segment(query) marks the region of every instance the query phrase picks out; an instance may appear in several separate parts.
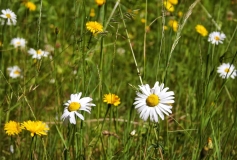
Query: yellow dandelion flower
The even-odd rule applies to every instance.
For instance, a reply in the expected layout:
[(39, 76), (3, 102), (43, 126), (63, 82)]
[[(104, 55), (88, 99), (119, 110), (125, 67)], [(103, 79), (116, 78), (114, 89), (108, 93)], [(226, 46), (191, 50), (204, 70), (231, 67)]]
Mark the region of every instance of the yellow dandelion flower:
[(99, 23), (95, 21), (90, 21), (86, 23), (87, 31), (88, 29), (91, 33), (95, 34), (103, 31), (103, 26)]
[(106, 1), (107, 0), (95, 0), (96, 4), (99, 6), (103, 5)]
[(10, 136), (14, 135), (18, 135), (22, 130), (21, 125), (20, 127), (20, 123), (14, 121), (11, 121), (7, 122), (4, 126), (4, 130), (6, 131), (6, 135), (7, 134)]
[(195, 30), (196, 28), (196, 31), (204, 37), (208, 35), (208, 31), (206, 29), (203, 25), (196, 25)]
[(33, 2), (29, 2), (29, 1), (25, 3), (26, 8), (27, 8), (31, 11), (35, 11), (36, 10), (36, 6)]
[(170, 3), (174, 5), (178, 4), (178, 0), (168, 0)]
[(32, 137), (36, 135), (35, 134), (39, 135), (39, 136), (43, 135), (47, 135), (47, 131), (49, 130), (49, 127), (46, 125), (47, 124), (41, 121), (34, 121), (28, 120), (30, 121), (24, 122), (22, 123), (22, 127), (30, 132)]
[(103, 101), (107, 103), (107, 104), (111, 104), (112, 105), (117, 106), (121, 103), (120, 100), (120, 99), (117, 95), (109, 93), (110, 94), (105, 94), (104, 97)]
[(90, 11), (90, 17), (95, 17), (95, 10), (92, 8)]
[(173, 29), (173, 31), (177, 32), (178, 28), (178, 22), (175, 20), (171, 20), (168, 22), (169, 26), (171, 26)]
[(174, 12), (174, 10), (175, 10), (173, 5), (168, 1), (164, 1), (164, 5), (166, 9), (170, 12)]

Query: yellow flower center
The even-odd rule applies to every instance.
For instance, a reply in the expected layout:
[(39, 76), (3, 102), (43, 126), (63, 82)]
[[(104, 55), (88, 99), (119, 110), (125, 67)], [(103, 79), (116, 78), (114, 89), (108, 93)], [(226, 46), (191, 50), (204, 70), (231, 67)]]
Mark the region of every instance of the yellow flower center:
[(20, 75), (20, 73), (17, 69), (16, 71), (14, 71), (15, 76), (16, 75)]
[(81, 106), (80, 103), (76, 102), (74, 102), (70, 103), (70, 105), (68, 106), (68, 110), (71, 111), (69, 112), (79, 110)]
[(18, 45), (20, 45), (20, 41), (19, 41), (15, 43)]
[(158, 104), (160, 100), (158, 96), (154, 94), (152, 94), (149, 96), (148, 97), (146, 100), (146, 104), (150, 107), (155, 107), (157, 104), (158, 106)]
[(224, 71), (227, 73), (230, 71), (229, 68), (226, 68)]
[(10, 14), (6, 14), (7, 19), (8, 18), (11, 18), (11, 15)]
[(42, 52), (41, 50), (40, 50), (38, 50), (36, 51), (38, 55), (43, 53)]
[(219, 42), (220, 38), (219, 36), (215, 36), (214, 38), (217, 42), (218, 40)]

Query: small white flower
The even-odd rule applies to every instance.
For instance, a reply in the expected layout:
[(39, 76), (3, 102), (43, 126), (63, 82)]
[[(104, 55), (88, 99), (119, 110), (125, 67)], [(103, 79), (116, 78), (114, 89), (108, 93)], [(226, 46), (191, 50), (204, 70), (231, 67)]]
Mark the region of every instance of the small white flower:
[(76, 94), (71, 94), (70, 99), (63, 105), (67, 106), (64, 108), (64, 112), (61, 118), (63, 121), (68, 120), (72, 124), (76, 124), (76, 122), (75, 115), (81, 119), (82, 120), (84, 120), (84, 118), (82, 114), (78, 113), (78, 111), (83, 110), (89, 113), (90, 113), (91, 109), (91, 106), (95, 106), (95, 104), (91, 103), (92, 99), (93, 98), (87, 97), (81, 98), (82, 93), (81, 92)]
[(21, 77), (21, 70), (18, 66), (14, 66), (12, 67), (8, 67), (7, 70), (9, 71), (9, 75), (12, 79), (13, 78)]
[(17, 18), (14, 12), (13, 12), (9, 9), (4, 10), (0, 11), (2, 12), (2, 15), (0, 15), (1, 17), (7, 19), (7, 25), (13, 25), (11, 24), (15, 25), (17, 21), (16, 20)]
[(14, 146), (12, 145), (10, 145), (10, 149), (9, 149), (12, 154), (14, 153)]
[(48, 57), (49, 53), (49, 52), (44, 51), (40, 49), (39, 50), (35, 50), (32, 48), (31, 47), (29, 51), (28, 49), (28, 53), (33, 56), (32, 57), (32, 58), (41, 59), (43, 57)]
[(12, 39), (10, 44), (14, 46), (16, 49), (18, 47), (25, 48), (26, 43), (25, 39), (21, 38), (17, 38), (19, 37), (15, 38)]
[(131, 136), (135, 136), (136, 134), (136, 130), (133, 130), (130, 134)]
[(148, 117), (150, 117), (150, 120), (154, 122), (158, 122), (159, 121), (158, 118), (159, 116), (163, 121), (164, 119), (164, 114), (169, 115), (169, 113), (172, 113), (171, 108), (172, 108), (171, 103), (174, 103), (174, 92), (172, 91), (167, 92), (167, 90), (170, 88), (164, 88), (164, 84), (159, 85), (159, 82), (156, 82), (153, 88), (149, 88), (151, 87), (147, 84), (139, 86), (141, 92), (137, 92), (137, 96), (134, 103), (135, 107), (140, 115), (140, 119), (141, 118), (145, 121), (147, 121)]
[(224, 33), (220, 33), (220, 32), (215, 31), (209, 34), (208, 42), (212, 42), (210, 43), (217, 45), (220, 43), (222, 44), (224, 39), (226, 38), (225, 34)]
[(235, 65), (231, 65), (228, 63), (224, 63), (220, 65), (217, 69), (217, 72), (221, 75), (219, 76), (223, 78), (227, 78), (231, 77), (233, 80), (237, 75), (236, 70), (234, 66)]

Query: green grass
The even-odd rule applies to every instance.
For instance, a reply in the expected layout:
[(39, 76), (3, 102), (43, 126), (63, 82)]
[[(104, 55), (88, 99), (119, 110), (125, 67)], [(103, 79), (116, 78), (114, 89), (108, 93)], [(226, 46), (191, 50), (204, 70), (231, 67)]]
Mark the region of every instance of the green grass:
[[(236, 79), (222, 79), (217, 72), (217, 67), (224, 63), (231, 63), (236, 66), (236, 32), (237, 22), (235, 13), (231, 19), (227, 15), (227, 11), (236, 11), (237, 5), (235, 1), (195, 1), (180, 0), (173, 13), (165, 14), (165, 9), (162, 5), (162, 1), (150, 1), (134, 0), (122, 1), (108, 0), (99, 8), (93, 0), (63, 1), (40, 1), (32, 0), (36, 5), (36, 11), (30, 11), (19, 1), (14, 0), (10, 1), (4, 0), (0, 2), (0, 10), (10, 8), (17, 16), (17, 22), (16, 26), (0, 25), (0, 45), (0, 120), (1, 124), (0, 137), (0, 159), (69, 159), (128, 159), (133, 160), (154, 159), (175, 160), (190, 159), (194, 160), (203, 159), (233, 160), (237, 158), (236, 151), (237, 92)], [(139, 116), (133, 105), (138, 85), (149, 84), (152, 88), (156, 81), (163, 82), (168, 89), (176, 94), (171, 116), (166, 116), (163, 122), (160, 118), (158, 124), (149, 121), (144, 122)], [(84, 122), (78, 118), (76, 125), (70, 124), (64, 125), (60, 118), (64, 109), (64, 103), (69, 100), (70, 94), (81, 92), (83, 97), (91, 97), (96, 106), (92, 108), (91, 114), (81, 111), (85, 118)], [(40, 120), (47, 123), (50, 129), (46, 136), (37, 136), (31, 137), (29, 131), (23, 130), (18, 136), (8, 136), (4, 130), (4, 124), (11, 120), (21, 123), (30, 120)], [(195, 27), (198, 23), (204, 25), (209, 32), (218, 31), (218, 26), (226, 36), (223, 44), (213, 45), (208, 42), (208, 37), (203, 37), (195, 31)], [(93, 36), (86, 28), (87, 21), (98, 21), (104, 26), (104, 32)], [(34, 60), (27, 52), (30, 48), (48, 50), (50, 53), (50, 57)], [(120, 97), (122, 103), (118, 106), (109, 106), (103, 102), (104, 94), (113, 93)], [(23, 78), (12, 79), (6, 69), (17, 64), (22, 70)], [(10, 43), (14, 37), (26, 38), (27, 44), (25, 49), (15, 49)], [(168, 24), (170, 18), (178, 21), (180, 27), (176, 33)], [(203, 150), (208, 143), (208, 138), (211, 138), (213, 147), (203, 154)], [(95, 11), (95, 17), (90, 17), (90, 11), (93, 7)], [(14, 153), (10, 152), (10, 145), (14, 145)], [(183, 17), (178, 16), (179, 11), (183, 12)], [(163, 30), (163, 25), (168, 26), (168, 30)], [(132, 130), (136, 130), (136, 135), (131, 135)], [(59, 32), (55, 33), (56, 27)], [(145, 23), (140, 21), (144, 19)]]

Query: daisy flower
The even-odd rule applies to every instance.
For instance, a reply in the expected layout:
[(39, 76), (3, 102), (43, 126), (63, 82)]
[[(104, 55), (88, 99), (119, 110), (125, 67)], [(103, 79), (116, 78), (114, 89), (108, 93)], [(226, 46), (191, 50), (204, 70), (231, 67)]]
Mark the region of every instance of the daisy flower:
[(163, 121), (164, 119), (164, 114), (169, 115), (169, 113), (172, 113), (171, 108), (172, 108), (171, 103), (174, 103), (174, 92), (172, 91), (167, 92), (167, 90), (170, 88), (164, 88), (164, 84), (163, 83), (159, 85), (159, 82), (156, 82), (153, 88), (149, 88), (151, 87), (147, 84), (139, 86), (140, 90), (141, 91), (136, 92), (137, 96), (134, 103), (135, 107), (140, 115), (140, 119), (141, 117), (146, 122), (149, 116), (152, 122), (158, 122), (159, 120), (159, 116)]
[(200, 24), (196, 25), (195, 30), (196, 28), (196, 31), (204, 37), (208, 35), (208, 31), (206, 29), (203, 25), (198, 25)]
[(13, 12), (9, 9), (4, 10), (0, 11), (2, 12), (2, 15), (0, 15), (1, 17), (7, 19), (7, 25), (13, 25), (11, 24), (15, 25), (17, 21), (16, 20), (17, 18), (14, 12)]
[(64, 120), (70, 120), (68, 121), (72, 124), (76, 124), (76, 122), (75, 115), (81, 119), (81, 120), (85, 120), (84, 119), (83, 115), (78, 112), (78, 111), (83, 110), (89, 113), (90, 113), (91, 109), (91, 106), (95, 106), (95, 104), (91, 103), (92, 99), (93, 98), (87, 97), (81, 98), (82, 93), (81, 92), (76, 94), (71, 94), (70, 99), (63, 105), (67, 106), (64, 108), (64, 112), (61, 118), (64, 122)]
[(88, 31), (89, 30), (91, 33), (95, 34), (103, 31), (103, 26), (99, 23), (95, 21), (90, 21), (86, 23), (86, 27)]
[(20, 48), (25, 48), (26, 42), (26, 40), (22, 38), (17, 38), (19, 37), (15, 38), (12, 39), (10, 44), (14, 46), (15, 48), (22, 47)]
[(43, 135), (47, 135), (47, 133), (49, 129), (48, 125), (45, 123), (41, 121), (33, 121), (29, 120), (27, 121), (22, 123), (22, 125), (23, 129), (27, 130), (31, 133), (31, 137), (35, 136), (36, 134), (40, 136)]
[(231, 65), (228, 63), (224, 63), (220, 65), (217, 69), (217, 72), (221, 75), (219, 76), (223, 78), (227, 78), (231, 77), (233, 79), (237, 76), (235, 67), (233, 66), (235, 65)]
[(220, 42), (222, 44), (224, 39), (226, 38), (226, 37), (224, 33), (220, 33), (220, 32), (215, 31), (209, 34), (208, 42), (212, 42), (210, 43), (218, 45)]
[(103, 5), (106, 1), (107, 0), (95, 0), (96, 4), (99, 6)]
[(120, 100), (120, 99), (117, 95), (109, 93), (110, 94), (105, 94), (104, 97), (103, 101), (107, 103), (107, 104), (111, 104), (112, 105), (117, 106), (121, 103)]
[(14, 66), (12, 67), (8, 67), (7, 70), (9, 71), (9, 75), (12, 79), (13, 78), (21, 77), (21, 70), (18, 66)]
[(32, 58), (39, 59), (41, 59), (43, 57), (48, 57), (49, 53), (49, 52), (41, 50), (42, 49), (36, 50), (35, 50), (32, 48), (31, 47), (29, 51), (28, 49), (28, 53), (33, 56), (32, 57)]
[(7, 122), (4, 126), (4, 130), (6, 131), (6, 135), (7, 134), (10, 136), (14, 135), (18, 135), (22, 130), (21, 125), (20, 127), (20, 123), (14, 121), (11, 121)]

